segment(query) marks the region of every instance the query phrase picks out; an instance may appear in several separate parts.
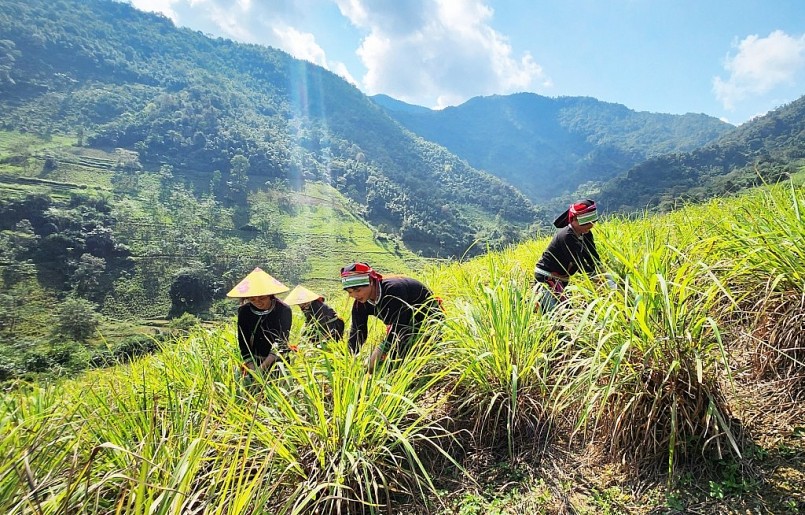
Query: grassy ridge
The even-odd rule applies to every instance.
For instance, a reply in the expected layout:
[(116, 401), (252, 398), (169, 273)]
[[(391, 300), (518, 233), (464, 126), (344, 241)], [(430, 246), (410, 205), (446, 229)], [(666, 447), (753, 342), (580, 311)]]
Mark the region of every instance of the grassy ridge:
[(54, 385), (30, 385), (4, 394), (0, 417), (0, 451), (5, 458), (0, 473), (0, 507), (6, 512), (248, 513), (371, 512), (456, 513), (741, 511), (797, 513), (805, 502), (801, 400), (805, 387), (802, 355), (805, 227), (805, 190), (789, 184), (762, 189), (729, 202), (719, 200), (664, 216), (634, 220), (610, 219), (596, 228), (601, 254), (618, 287), (614, 290), (593, 278), (574, 277), (568, 303), (550, 317), (536, 317), (528, 291), (530, 271), (548, 239), (531, 242), (467, 262), (434, 266), (420, 275), (446, 300), (447, 320), (438, 346), (425, 340), (399, 368), (367, 377), (362, 366), (368, 346), (356, 360), (339, 344), (320, 351), (303, 345), (282, 374), (241, 380), (235, 373), (237, 360), (232, 328), (200, 329), (136, 363)]

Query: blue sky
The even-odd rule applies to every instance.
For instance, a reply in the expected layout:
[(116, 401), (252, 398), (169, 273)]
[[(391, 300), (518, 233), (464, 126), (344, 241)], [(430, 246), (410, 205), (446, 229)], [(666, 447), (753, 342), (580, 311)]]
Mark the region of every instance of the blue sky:
[(282, 0), (129, 0), (141, 10), (162, 12), (180, 26), (239, 41), (272, 46), (327, 68), (349, 80), (368, 95), (383, 93), (407, 102), (432, 108), (457, 105), (473, 97), (527, 91), (547, 96), (588, 96), (625, 105), (633, 110), (675, 114), (704, 113), (737, 125), (805, 95), (805, 0)]

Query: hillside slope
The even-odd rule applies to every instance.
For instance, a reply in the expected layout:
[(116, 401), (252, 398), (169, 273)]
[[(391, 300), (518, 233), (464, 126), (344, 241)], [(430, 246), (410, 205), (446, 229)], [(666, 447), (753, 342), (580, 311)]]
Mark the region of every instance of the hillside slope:
[[(223, 291), (253, 266), (261, 266), (291, 285), (299, 280), (326, 293), (340, 291), (337, 271), (345, 263), (360, 259), (374, 263), (379, 269), (405, 273), (422, 266), (424, 260), (407, 250), (399, 241), (379, 232), (355, 214), (355, 204), (326, 183), (308, 182), (300, 190), (280, 187), (250, 193), (250, 223), (237, 228), (233, 223), (235, 208), (227, 208), (207, 197), (197, 198), (193, 195), (191, 178), (172, 172), (122, 171), (116, 167), (120, 154), (71, 146), (70, 141), (60, 138), (48, 142), (14, 133), (0, 132), (0, 193), (1, 230), (18, 244), (4, 247), (0, 269), (27, 258), (35, 265), (33, 277), (41, 283), (38, 287), (58, 291), (75, 287), (80, 281), (76, 275), (84, 254), (103, 259), (109, 274), (118, 275), (126, 268), (129, 279), (110, 283), (97, 300), (111, 312), (121, 308), (128, 318), (167, 315), (171, 303), (168, 292), (173, 272), (194, 262), (208, 270)], [(30, 151), (25, 163), (8, 164), (9, 156), (16, 156), (23, 144)], [(132, 296), (131, 279), (151, 282)], [(75, 217), (84, 217), (74, 228), (70, 225)], [(118, 257), (126, 261), (115, 265), (111, 258)], [(124, 282), (129, 289), (126, 296), (120, 290)]]
[(730, 194), (763, 182), (774, 182), (795, 172), (799, 160), (805, 159), (805, 95), (792, 102), (744, 124), (702, 148), (686, 153), (676, 153), (656, 157), (636, 166), (602, 187), (599, 197), (608, 210), (631, 211), (658, 207), (662, 209), (671, 208), (681, 200), (696, 201)]
[(223, 177), (213, 195), (233, 203), (246, 201), (245, 176), (259, 179), (258, 185), (277, 178), (293, 188), (310, 179), (329, 183), (358, 204), (372, 223), (401, 237), (409, 246), (430, 255), (461, 255), (480, 236), (492, 240), (495, 234), (521, 235), (532, 223), (547, 220), (521, 193), (491, 175), (477, 171), (442, 148), (425, 142), (403, 129), (357, 89), (339, 77), (311, 63), (297, 60), (278, 50), (207, 37), (200, 33), (177, 28), (165, 17), (138, 11), (127, 4), (106, 0), (11, 0), (0, 3), (0, 108), (3, 126), (45, 135), (57, 132), (79, 134), (83, 144), (104, 149), (124, 148), (136, 152), (139, 163), (152, 169), (166, 163), (182, 174), (219, 172)]
[[(672, 214), (602, 222), (595, 230), (604, 265), (616, 282), (614, 290), (581, 274), (573, 277), (567, 301), (550, 315), (535, 314), (529, 287), (531, 267), (550, 239), (535, 240), (465, 262), (429, 268), (422, 277), (444, 301), (443, 339), (413, 345), (406, 359), (367, 375), (364, 361), (386, 329), (379, 321), (356, 359), (343, 342), (316, 346), (301, 340), (297, 324), (290, 337), (298, 349), (275, 373), (242, 376), (233, 322), (196, 330), (161, 346), (153, 356), (53, 383), (15, 383), (0, 391), (0, 468), (0, 513), (57, 512), (104, 514), (115, 512), (328, 513), (384, 512), (436, 515), (492, 513), (751, 513), (798, 514), (805, 506), (805, 468), (803, 335), (805, 226), (801, 222), (805, 198), (802, 182), (782, 186), (760, 188), (727, 205), (717, 201), (683, 208)], [(348, 315), (347, 303), (336, 305), (340, 314)], [(13, 356), (0, 354), (0, 367)]]

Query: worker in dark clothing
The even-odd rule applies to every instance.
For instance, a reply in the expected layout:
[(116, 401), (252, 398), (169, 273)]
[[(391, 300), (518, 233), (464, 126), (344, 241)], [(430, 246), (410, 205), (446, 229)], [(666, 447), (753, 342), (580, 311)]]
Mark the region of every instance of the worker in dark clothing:
[(535, 282), (534, 289), (537, 300), (537, 310), (543, 313), (551, 312), (560, 302), (565, 300), (564, 290), (567, 286), (571, 276), (580, 271), (589, 274), (594, 274), (600, 263), (600, 259), (595, 243), (592, 231), (593, 225), (599, 218), (595, 202), (589, 199), (573, 204), (554, 221), (554, 226), (560, 229), (556, 233), (536, 265), (534, 273)]
[(323, 296), (317, 294), (301, 285), (298, 285), (289, 293), (284, 302), (290, 306), (295, 305), (299, 306), (305, 318), (305, 324), (301, 332), (302, 338), (315, 345), (320, 346), (329, 340), (342, 341), (345, 328), (345, 323), (337, 314), (335, 310), (326, 304)]
[(342, 286), (355, 301), (352, 308), (352, 318), (348, 342), (351, 352), (357, 353), (366, 340), (368, 332), (368, 319), (370, 315), (379, 318), (386, 326), (386, 337), (373, 351), (369, 359), (368, 366), (370, 374), (374, 371), (380, 362), (389, 357), (393, 359), (403, 359), (416, 339), (428, 329), (428, 322), (443, 319), (443, 312), (439, 301), (426, 286), (419, 281), (408, 277), (394, 277), (385, 279), (367, 264), (358, 262), (348, 265), (341, 269)]
[(249, 370), (269, 370), (279, 358), (287, 353), (292, 320), (291, 308), (276, 297), (275, 295), (289, 290), (286, 286), (260, 268), (256, 268), (227, 294), (228, 297), (236, 297), (247, 300), (238, 308), (237, 327), (238, 346), (244, 362), (242, 367), (245, 374)]

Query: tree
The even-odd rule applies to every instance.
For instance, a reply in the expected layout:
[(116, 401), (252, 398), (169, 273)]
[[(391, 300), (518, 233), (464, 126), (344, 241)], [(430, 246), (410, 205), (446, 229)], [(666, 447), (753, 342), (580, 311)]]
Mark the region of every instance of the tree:
[(248, 173), (250, 167), (250, 163), (248, 158), (240, 154), (233, 157), (230, 162), (230, 174), (228, 183), (231, 201), (235, 203), (245, 202), (247, 189)]
[(171, 303), (170, 318), (176, 317), (184, 313), (197, 314), (208, 309), (213, 297), (213, 281), (210, 275), (205, 269), (198, 267), (184, 268), (178, 271), (172, 281), (169, 292)]
[(21, 52), (17, 50), (13, 41), (7, 40), (0, 40), (0, 85), (6, 83), (12, 85), (16, 83), (11, 76), (11, 72), (14, 68), (16, 59), (21, 56)]
[(84, 342), (96, 332), (101, 320), (100, 316), (97, 312), (94, 304), (86, 299), (71, 296), (59, 303), (55, 310), (55, 316), (56, 320), (53, 333), (57, 336), (67, 336), (77, 341)]
[(212, 172), (209, 187), (211, 196), (215, 197), (215, 196), (219, 189), (221, 183), (222, 177), (221, 171), (216, 169)]
[(9, 294), (4, 293), (0, 293), (0, 331), (6, 331), (12, 334), (17, 321), (18, 313), (18, 307), (22, 304), (19, 298)]
[(100, 301), (110, 286), (106, 272), (106, 260), (84, 252), (81, 256), (71, 279), (76, 293), (82, 296), (96, 301)]
[(282, 252), (282, 262), (285, 264), (279, 274), (283, 280), (292, 283), (298, 283), (302, 281), (305, 275), (311, 271), (312, 267), (308, 261), (309, 249), (307, 246), (301, 243), (294, 243)]
[(173, 167), (168, 164), (163, 164), (160, 168), (158, 174), (160, 178), (159, 193), (159, 201), (164, 204), (168, 202), (171, 196), (173, 181)]

